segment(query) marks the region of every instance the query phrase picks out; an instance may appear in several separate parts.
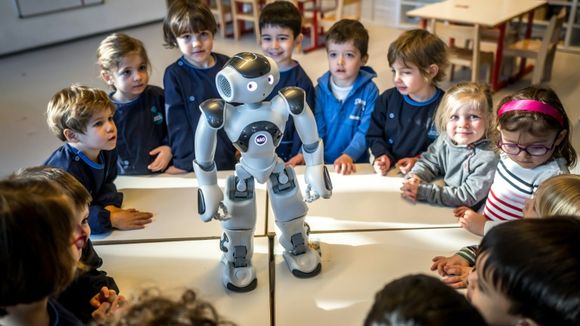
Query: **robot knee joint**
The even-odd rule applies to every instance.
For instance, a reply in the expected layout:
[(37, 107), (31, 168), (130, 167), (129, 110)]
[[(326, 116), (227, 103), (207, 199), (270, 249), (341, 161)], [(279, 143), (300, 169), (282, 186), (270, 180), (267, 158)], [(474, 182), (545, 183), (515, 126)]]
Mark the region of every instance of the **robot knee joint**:
[(228, 184), (229, 182), (228, 188), (229, 190), (228, 195), (229, 199), (235, 202), (238, 201), (243, 201), (252, 199), (254, 196), (254, 191), (255, 187), (253, 178), (249, 178), (244, 180), (237, 177), (232, 178), (228, 178)]
[(286, 192), (295, 189), (296, 185), (295, 180), (292, 174), (288, 172), (288, 167), (280, 173), (273, 173), (270, 178), (271, 183), (273, 192), (277, 194)]

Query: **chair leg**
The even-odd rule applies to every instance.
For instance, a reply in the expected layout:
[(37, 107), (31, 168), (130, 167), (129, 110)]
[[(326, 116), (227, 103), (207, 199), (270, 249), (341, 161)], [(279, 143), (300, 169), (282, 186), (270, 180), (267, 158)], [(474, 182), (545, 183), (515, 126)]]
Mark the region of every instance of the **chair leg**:
[(555, 58), (556, 50), (553, 51), (551, 51), (548, 55), (548, 59), (545, 61), (547, 61), (545, 65), (544, 77), (547, 81), (551, 79), (552, 71), (553, 66)]
[(455, 66), (454, 64), (450, 64), (449, 80), (452, 81), (453, 81), (454, 77)]
[(537, 85), (541, 84), (545, 70), (546, 58), (538, 57), (535, 63), (535, 66), (533, 70), (532, 81), (531, 81), (533, 85)]

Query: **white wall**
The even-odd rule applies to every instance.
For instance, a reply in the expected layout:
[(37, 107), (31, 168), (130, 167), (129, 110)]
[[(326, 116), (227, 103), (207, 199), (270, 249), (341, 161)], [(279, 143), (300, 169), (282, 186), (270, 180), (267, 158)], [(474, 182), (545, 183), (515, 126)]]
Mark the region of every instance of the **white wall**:
[(166, 0), (105, 0), (104, 4), (28, 18), (19, 19), (14, 0), (0, 0), (0, 55), (72, 39), (79, 37), (121, 28), (162, 19), (166, 12)]

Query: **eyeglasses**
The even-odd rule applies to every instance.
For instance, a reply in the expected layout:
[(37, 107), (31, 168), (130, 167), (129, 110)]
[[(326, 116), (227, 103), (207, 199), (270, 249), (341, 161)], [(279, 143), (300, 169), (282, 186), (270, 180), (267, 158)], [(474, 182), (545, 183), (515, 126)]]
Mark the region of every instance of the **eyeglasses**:
[(534, 144), (526, 146), (522, 146), (518, 144), (512, 143), (505, 143), (501, 142), (498, 142), (498, 146), (501, 150), (507, 154), (512, 155), (519, 155), (521, 151), (525, 151), (528, 154), (532, 156), (542, 156), (544, 155), (554, 148), (555, 140), (550, 147), (540, 144)]

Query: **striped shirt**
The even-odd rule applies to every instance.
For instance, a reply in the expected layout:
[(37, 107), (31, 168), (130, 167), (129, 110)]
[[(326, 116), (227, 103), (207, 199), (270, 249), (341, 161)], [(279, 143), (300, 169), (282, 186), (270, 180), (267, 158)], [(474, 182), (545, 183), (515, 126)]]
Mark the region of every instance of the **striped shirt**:
[(569, 173), (564, 159), (553, 159), (535, 168), (531, 169), (523, 168), (515, 162), (509, 159), (507, 155), (502, 153), (484, 209), (483, 214), (488, 220), (495, 221), (503, 221), (521, 219), (523, 216), (523, 210), (526, 199), (530, 198), (543, 181), (553, 176), (561, 174)]

